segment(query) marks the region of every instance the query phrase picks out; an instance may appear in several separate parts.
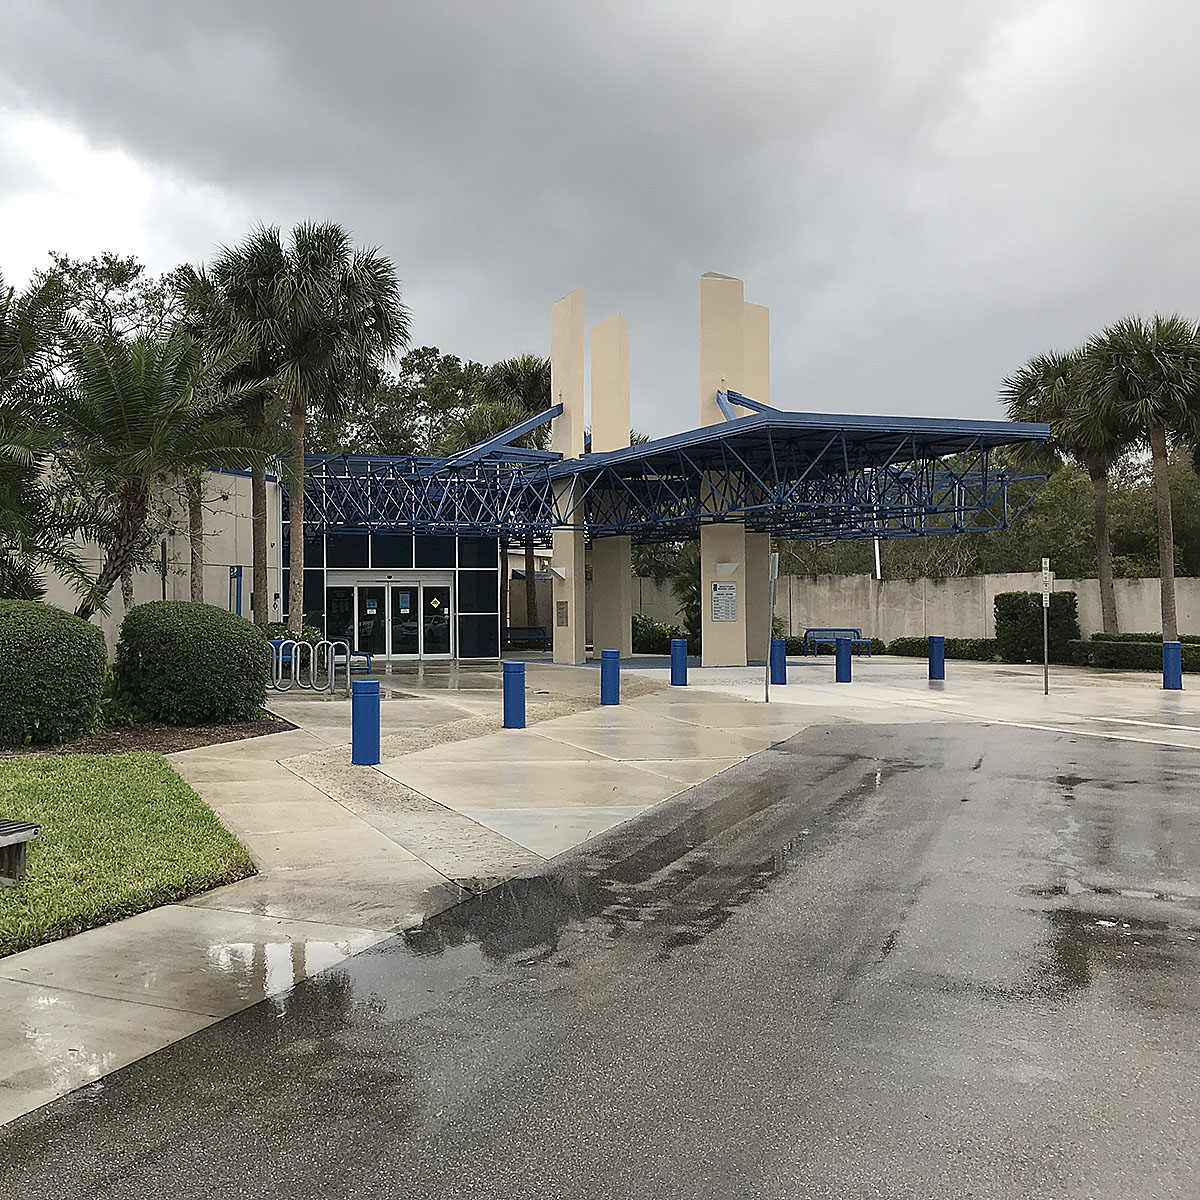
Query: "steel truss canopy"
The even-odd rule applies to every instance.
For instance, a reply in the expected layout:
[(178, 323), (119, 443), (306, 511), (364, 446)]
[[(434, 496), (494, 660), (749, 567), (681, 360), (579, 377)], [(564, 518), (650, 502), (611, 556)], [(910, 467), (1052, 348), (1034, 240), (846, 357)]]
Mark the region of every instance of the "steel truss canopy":
[(792, 412), (770, 408), (732, 391), (718, 396), (725, 422), (618, 450), (566, 459), (549, 451), (522, 449), (509, 444), (560, 413), (559, 405), (450, 458), (363, 455), (309, 456), (305, 474), (306, 526), (312, 531), (360, 531), (546, 538), (556, 529), (582, 529), (592, 537), (627, 535), (639, 543), (694, 538), (703, 524), (733, 521), (784, 538), (811, 540), (888, 539), (1004, 529), (1047, 478), (1033, 458), (1050, 431), (1043, 424)]

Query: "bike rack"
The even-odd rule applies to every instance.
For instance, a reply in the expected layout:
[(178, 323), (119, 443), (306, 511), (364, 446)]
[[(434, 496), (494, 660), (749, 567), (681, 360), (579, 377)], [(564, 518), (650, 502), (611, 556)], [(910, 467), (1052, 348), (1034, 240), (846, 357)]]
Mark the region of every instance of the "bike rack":
[(336, 686), (337, 659), (339, 651), (345, 655), (345, 694), (348, 698), (351, 693), (350, 669), (351, 653), (348, 641), (324, 639), (316, 643), (287, 638), (277, 645), (272, 643), (271, 679), (269, 685), (272, 690), (284, 692), (296, 688), (334, 693)]

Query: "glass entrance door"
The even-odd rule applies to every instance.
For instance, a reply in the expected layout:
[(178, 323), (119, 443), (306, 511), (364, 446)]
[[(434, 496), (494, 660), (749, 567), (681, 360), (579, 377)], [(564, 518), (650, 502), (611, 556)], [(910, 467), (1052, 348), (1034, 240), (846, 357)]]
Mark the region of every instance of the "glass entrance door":
[(420, 655), (419, 584), (401, 585), (394, 584), (390, 586), (391, 600), (390, 608), (391, 622), (391, 653), (393, 657), (416, 657)]
[(378, 584), (339, 585), (328, 588), (326, 595), (327, 630), (330, 638), (347, 640), (353, 650), (392, 659), (450, 658), (452, 653), (452, 588), (447, 584), (397, 583), (382, 582)]
[(443, 585), (422, 585), (421, 591), (422, 657), (451, 657), (451, 587)]
[(358, 640), (355, 649), (374, 655), (384, 655), (388, 654), (387, 637), (387, 585), (372, 585), (358, 587)]

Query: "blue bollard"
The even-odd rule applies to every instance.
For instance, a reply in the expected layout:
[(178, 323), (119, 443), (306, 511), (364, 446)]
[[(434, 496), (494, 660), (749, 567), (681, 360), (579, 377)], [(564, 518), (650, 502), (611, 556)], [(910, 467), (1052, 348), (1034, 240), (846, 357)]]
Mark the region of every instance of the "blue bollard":
[(1163, 690), (1182, 690), (1183, 686), (1182, 677), (1182, 647), (1180, 641), (1163, 642)]
[(352, 691), (352, 763), (356, 765), (377, 765), (380, 761), (380, 685), (378, 680), (358, 680), (353, 682)]
[(786, 646), (785, 640), (781, 638), (772, 638), (770, 642), (770, 653), (769, 657), (770, 673), (770, 685), (787, 685)]
[(602, 649), (601, 654), (601, 706), (619, 705), (620, 681), (620, 652), (616, 649)]
[(503, 673), (503, 726), (507, 729), (522, 729), (526, 728), (525, 709), (525, 662), (510, 662), (506, 661), (502, 663)]
[(934, 681), (945, 679), (945, 640), (943, 635), (930, 635), (928, 639), (929, 667), (929, 680)]
[(840, 683), (851, 683), (851, 658), (852, 646), (849, 638), (837, 638), (835, 644), (835, 682)]
[(671, 673), (670, 682), (672, 686), (687, 686), (687, 639), (677, 638), (671, 640)]

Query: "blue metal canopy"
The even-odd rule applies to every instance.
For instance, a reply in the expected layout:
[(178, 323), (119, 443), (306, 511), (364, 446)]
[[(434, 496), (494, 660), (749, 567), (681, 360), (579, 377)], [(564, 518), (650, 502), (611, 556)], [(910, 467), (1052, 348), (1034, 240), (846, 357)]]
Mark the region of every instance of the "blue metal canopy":
[[(1016, 514), (1009, 497), (1013, 483), (1042, 483), (1046, 474), (1032, 465), (1032, 456), (1049, 435), (1048, 426), (994, 421), (882, 417), (781, 411), (732, 392), (720, 395), (723, 411), (739, 406), (751, 414), (627, 448), (566, 459), (551, 452), (522, 450), (507, 444), (558, 413), (556, 408), (450, 459), (376, 456), (312, 457), (306, 470), (306, 523), (314, 530), (366, 530), (543, 538), (560, 528), (582, 529), (592, 537), (623, 534), (643, 542), (694, 538), (703, 524), (733, 520), (780, 537), (814, 540), (886, 539), (1005, 528)], [(1036, 486), (1017, 489), (1022, 506), (1036, 490)]]

